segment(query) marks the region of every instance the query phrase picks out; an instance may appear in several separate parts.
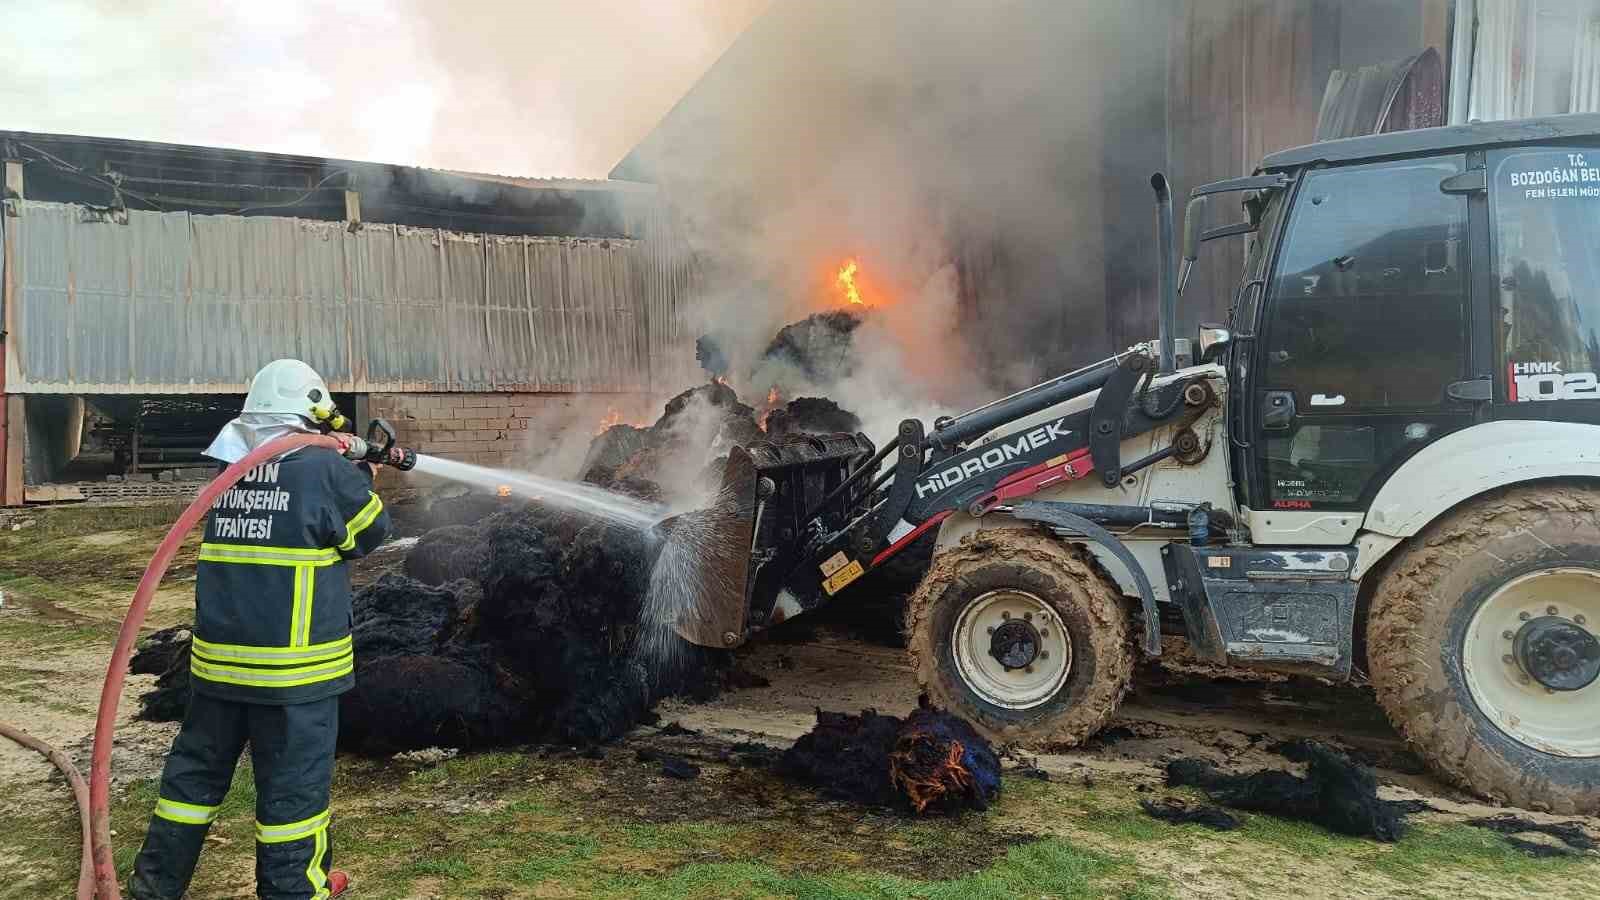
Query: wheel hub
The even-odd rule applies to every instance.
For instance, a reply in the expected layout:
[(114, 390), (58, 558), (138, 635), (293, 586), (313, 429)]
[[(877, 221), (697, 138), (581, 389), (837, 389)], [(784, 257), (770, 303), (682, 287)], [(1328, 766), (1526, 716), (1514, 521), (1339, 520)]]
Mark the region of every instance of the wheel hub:
[(1033, 663), (1039, 654), (1041, 643), (1039, 632), (1028, 620), (1009, 619), (995, 629), (990, 638), (989, 655), (997, 661), (1007, 670), (1024, 669)]
[(1049, 602), (1028, 590), (1000, 589), (986, 592), (967, 602), (956, 618), (949, 637), (955, 671), (963, 683), (986, 703), (1013, 710), (1031, 709), (1050, 702), (1066, 682), (1073, 666), (1073, 643), (1060, 616)]
[(1600, 717), (1593, 716), (1593, 705), (1600, 687), (1600, 638), (1593, 629), (1600, 620), (1600, 568), (1568, 565), (1532, 570), (1509, 579), (1481, 600), (1467, 624), (1460, 648), (1462, 672), (1467, 690), (1479, 712), (1507, 737), (1539, 752), (1570, 758), (1600, 758)]
[(1518, 663), (1525, 672), (1545, 687), (1555, 691), (1577, 691), (1589, 686), (1600, 676), (1600, 640), (1574, 621), (1558, 616), (1547, 615), (1525, 622), (1513, 640), (1513, 652)]

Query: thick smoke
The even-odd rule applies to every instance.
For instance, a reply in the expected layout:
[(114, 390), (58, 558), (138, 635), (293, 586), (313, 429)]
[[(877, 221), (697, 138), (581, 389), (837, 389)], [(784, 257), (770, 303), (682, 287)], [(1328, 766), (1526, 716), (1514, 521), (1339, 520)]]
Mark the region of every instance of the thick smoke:
[(603, 0), (578, 4), (558, 0), (502, 0), (464, 4), (387, 0), (336, 6), (314, 0), (278, 0), (270, 5), (209, 3), (198, 0), (120, 3), (97, 0), (0, 0), (7, 77), (0, 80), (0, 100), (9, 128), (188, 143), (529, 176), (598, 177), (645, 132), (769, 0)]
[[(615, 174), (658, 182), (685, 243), (706, 268), (698, 329), (719, 336), (740, 372), (779, 325), (840, 301), (833, 277), (844, 259), (857, 259), (872, 314), (857, 336), (862, 366), (835, 394), (860, 413), (876, 437), (900, 418), (964, 407), (1105, 349), (1103, 131), (1106, 97), (1164, 90), (1164, 57), (1125, 86), (1105, 82), (1143, 57), (1120, 44), (1132, 18), (1118, 3), (961, 0), (936, 5), (902, 0), (867, 4), (821, 0), (773, 6)], [(1150, 229), (1149, 199), (1138, 195), (1138, 228)]]

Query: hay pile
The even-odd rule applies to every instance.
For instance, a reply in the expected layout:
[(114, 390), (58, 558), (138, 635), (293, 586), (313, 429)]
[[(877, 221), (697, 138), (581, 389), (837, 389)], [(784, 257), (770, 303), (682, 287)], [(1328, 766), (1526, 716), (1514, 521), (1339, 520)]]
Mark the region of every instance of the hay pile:
[(1315, 823), (1333, 832), (1387, 842), (1398, 841), (1407, 831), (1404, 815), (1413, 809), (1410, 803), (1381, 800), (1377, 795), (1377, 782), (1372, 770), (1356, 763), (1340, 752), (1311, 741), (1296, 741), (1279, 748), (1287, 758), (1308, 764), (1304, 778), (1284, 770), (1267, 769), (1239, 776), (1220, 772), (1209, 761), (1192, 758), (1174, 759), (1166, 767), (1167, 785), (1197, 787), (1222, 806)]
[[(580, 515), (477, 493), (435, 503), (428, 512), (438, 526), (422, 535), (398, 568), (356, 594), (352, 605), (357, 687), (341, 698), (341, 745), (352, 751), (384, 754), (433, 746), (471, 748), (532, 741), (589, 746), (612, 739), (651, 717), (650, 707), (668, 695), (707, 699), (719, 692), (730, 667), (726, 652), (695, 647), (670, 634), (641, 636), (640, 614), (658, 545), (648, 534)], [(592, 441), (584, 479), (639, 498), (660, 499), (663, 484), (680, 484), (684, 472), (709, 473), (716, 450), (763, 438), (753, 408), (741, 402), (731, 387), (715, 381), (677, 395), (650, 428), (616, 425)], [(134, 662), (134, 671), (159, 675), (156, 688), (142, 697), (141, 717), (156, 720), (181, 720), (189, 697), (188, 634), (174, 628), (148, 640)], [(859, 421), (832, 401), (803, 398), (775, 411), (786, 433), (824, 431)], [(640, 644), (671, 649), (641, 658)]]
[[(586, 746), (610, 740), (648, 718), (651, 705), (666, 696), (710, 697), (721, 690), (728, 654), (684, 645), (668, 665), (646, 664), (634, 655), (650, 562), (650, 538), (634, 530), (530, 505), (501, 512), (475, 525), (453, 524), (426, 533), (403, 563), (404, 574), (391, 572), (358, 593), (353, 604), (357, 688), (341, 697), (341, 746), (358, 752), (389, 753), (432, 746), (472, 748), (519, 742), (548, 742)], [(143, 697), (142, 717), (160, 720), (180, 719), (188, 696), (187, 640), (148, 641), (135, 670), (152, 671), (164, 663), (156, 690)]]
[(858, 715), (817, 711), (817, 726), (784, 753), (779, 770), (788, 777), (813, 786), (829, 797), (881, 807), (896, 808), (916, 814), (954, 814), (968, 809), (983, 810), (998, 797), (1001, 787), (1001, 766), (992, 746), (964, 720), (928, 705), (924, 704), (903, 720), (867, 709)]

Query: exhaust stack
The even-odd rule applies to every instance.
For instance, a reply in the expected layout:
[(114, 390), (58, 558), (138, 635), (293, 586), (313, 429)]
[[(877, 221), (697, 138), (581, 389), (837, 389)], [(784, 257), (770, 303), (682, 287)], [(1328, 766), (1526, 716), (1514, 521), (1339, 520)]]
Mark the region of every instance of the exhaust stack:
[(1158, 322), (1159, 362), (1159, 374), (1169, 374), (1175, 371), (1175, 336), (1177, 295), (1173, 205), (1169, 184), (1163, 173), (1157, 172), (1150, 177), (1151, 185), (1155, 193), (1158, 231), (1159, 277), (1160, 300)]

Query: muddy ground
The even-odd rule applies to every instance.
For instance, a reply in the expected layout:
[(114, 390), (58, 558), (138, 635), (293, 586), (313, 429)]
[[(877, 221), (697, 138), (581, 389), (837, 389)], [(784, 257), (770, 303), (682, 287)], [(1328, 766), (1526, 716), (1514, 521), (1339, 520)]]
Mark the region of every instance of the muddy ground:
[[(769, 683), (733, 691), (708, 704), (670, 703), (659, 708), (661, 724), (678, 723), (691, 734), (643, 726), (593, 759), (554, 748), (525, 748), (453, 758), (423, 754), (378, 760), (342, 758), (336, 789), (335, 854), (356, 876), (364, 897), (745, 896), (1503, 897), (1600, 895), (1600, 856), (1537, 860), (1464, 820), (1498, 812), (1433, 779), (1384, 720), (1366, 689), (1304, 680), (1253, 682), (1147, 665), (1116, 721), (1086, 746), (1060, 753), (1014, 756), (1001, 802), (988, 815), (925, 822), (821, 799), (771, 774), (761, 747), (781, 748), (811, 727), (815, 707), (907, 713), (917, 700), (902, 650), (861, 638), (861, 629), (804, 622), (740, 652), (739, 666)], [(0, 523), (0, 719), (25, 727), (85, 762), (104, 661), (131, 589), (172, 510), (42, 511)], [(1204, 756), (1232, 771), (1286, 765), (1270, 745), (1302, 736), (1329, 741), (1376, 768), (1386, 798), (1424, 798), (1439, 811), (1414, 815), (1415, 831), (1395, 846), (1337, 837), (1310, 826), (1247, 814), (1244, 829), (1226, 834), (1151, 821), (1138, 810), (1139, 798), (1199, 797), (1162, 786), (1162, 764), (1179, 756)], [(66, 896), (74, 870), (70, 801), (41, 759), (0, 741), (0, 872), (0, 898)], [(130, 864), (174, 726), (133, 721), (136, 697), (154, 678), (134, 677), (123, 697), (115, 765), (118, 863)], [(193, 897), (250, 896), (250, 792), (247, 765), (212, 837)], [(155, 601), (150, 629), (188, 620), (195, 544), (191, 539)], [(702, 769), (694, 780), (666, 778), (651, 751), (682, 757)], [(357, 581), (372, 580), (404, 556), (393, 550), (376, 554), (357, 569)], [(1051, 775), (1047, 782), (1021, 774), (1032, 763)], [(401, 536), (421, 527), (402, 518)]]

